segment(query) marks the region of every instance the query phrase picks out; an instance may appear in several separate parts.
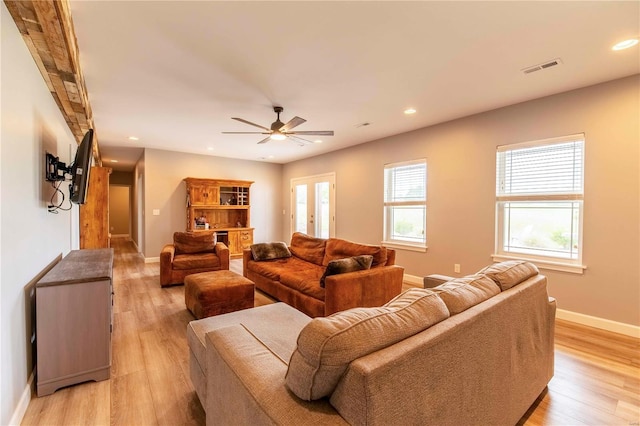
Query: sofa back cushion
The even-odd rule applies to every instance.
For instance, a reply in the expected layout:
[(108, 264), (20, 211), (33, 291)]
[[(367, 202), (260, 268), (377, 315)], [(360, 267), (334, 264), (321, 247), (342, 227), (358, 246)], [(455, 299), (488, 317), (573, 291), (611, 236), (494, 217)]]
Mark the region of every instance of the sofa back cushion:
[(198, 232), (174, 232), (173, 239), (174, 240), (175, 254), (188, 254), (206, 252), (214, 252), (216, 242), (215, 231), (200, 231)]
[(361, 255), (371, 255), (373, 258), (372, 263), (372, 267), (383, 266), (387, 264), (387, 251), (386, 247), (360, 244), (340, 239), (331, 238), (327, 241), (324, 258), (322, 264), (326, 266), (333, 260), (346, 258)]
[(290, 250), (292, 254), (299, 258), (317, 265), (322, 266), (325, 255), (325, 248), (327, 241), (326, 239), (315, 238), (302, 233), (297, 232), (292, 235)]
[(497, 284), (491, 279), (485, 275), (474, 275), (466, 277), (457, 278), (432, 288), (444, 302), (448, 309), (451, 316), (457, 314), (488, 299), (501, 292)]
[(370, 269), (373, 258), (371, 255), (362, 255), (341, 259), (333, 260), (329, 262), (320, 280), (320, 286), (324, 288), (325, 286), (325, 278), (328, 276), (357, 271)]
[(502, 291), (504, 291), (534, 276), (539, 274), (538, 268), (533, 264), (529, 262), (520, 260), (513, 260), (493, 264), (486, 267), (479, 271), (478, 274), (485, 274), (494, 281), (495, 281)]
[(356, 308), (336, 313), (328, 317), (314, 318), (299, 334), (296, 349), (291, 357), (286, 376), (286, 386), (301, 399), (309, 401), (319, 399), (331, 394), (351, 361), (391, 345), (424, 330), (433, 325), (449, 317), (449, 312), (443, 301), (432, 290), (420, 289), (409, 289), (381, 307), (367, 308)]
[(286, 258), (291, 257), (291, 254), (285, 242), (272, 242), (270, 243), (262, 243), (252, 244), (250, 248), (252, 255), (253, 260), (259, 261)]

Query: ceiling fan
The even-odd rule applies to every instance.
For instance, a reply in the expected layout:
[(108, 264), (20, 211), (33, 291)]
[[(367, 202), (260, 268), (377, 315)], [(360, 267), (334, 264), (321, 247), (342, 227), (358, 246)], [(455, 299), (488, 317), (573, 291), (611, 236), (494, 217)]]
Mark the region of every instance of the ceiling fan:
[(277, 115), (276, 121), (272, 123), (270, 128), (265, 127), (251, 122), (241, 118), (233, 117), (232, 119), (260, 128), (264, 130), (263, 132), (221, 132), (224, 134), (258, 134), (269, 135), (265, 138), (257, 143), (262, 145), (271, 139), (276, 140), (283, 140), (288, 138), (301, 144), (308, 144), (313, 142), (298, 135), (311, 136), (334, 136), (334, 131), (291, 131), (292, 129), (305, 122), (305, 119), (296, 116), (286, 123), (280, 122), (280, 114), (284, 108), (280, 106), (273, 106), (274, 111)]

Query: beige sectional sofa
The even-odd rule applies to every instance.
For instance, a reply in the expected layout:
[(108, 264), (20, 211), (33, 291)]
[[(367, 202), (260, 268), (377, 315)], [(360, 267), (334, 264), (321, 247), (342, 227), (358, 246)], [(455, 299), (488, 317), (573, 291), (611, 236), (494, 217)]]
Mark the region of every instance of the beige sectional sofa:
[(467, 424), (516, 424), (553, 377), (555, 301), (547, 296), (547, 280), (531, 263), (512, 261), (489, 266), (476, 275), (447, 281), (431, 289), (409, 289), (382, 307), (352, 309), (314, 320), (285, 304), (279, 303), (191, 322), (188, 327), (193, 382), (206, 412), (207, 424), (365, 424), (369, 425), (418, 424), (454, 425)]

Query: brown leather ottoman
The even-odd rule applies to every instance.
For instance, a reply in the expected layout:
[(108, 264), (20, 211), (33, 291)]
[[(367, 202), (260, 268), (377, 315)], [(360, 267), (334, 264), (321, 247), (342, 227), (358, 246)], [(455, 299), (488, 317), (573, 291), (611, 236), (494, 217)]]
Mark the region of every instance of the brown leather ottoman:
[(254, 307), (254, 283), (250, 280), (229, 270), (221, 270), (217, 271), (206, 272), (189, 275), (184, 279), (185, 299), (186, 306), (194, 315), (198, 319)]

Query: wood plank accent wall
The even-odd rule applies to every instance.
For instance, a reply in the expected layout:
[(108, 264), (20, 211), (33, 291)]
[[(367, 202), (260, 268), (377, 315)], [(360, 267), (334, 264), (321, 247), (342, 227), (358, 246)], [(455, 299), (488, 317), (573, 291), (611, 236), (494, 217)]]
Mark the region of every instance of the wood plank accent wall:
[(89, 128), (94, 128), (94, 156), (96, 165), (103, 165), (97, 141), (98, 139), (93, 122), (92, 113), (84, 80), (79, 63), (79, 53), (69, 6), (68, 0), (3, 0), (14, 20), (41, 74), (74, 136), (78, 145)]

